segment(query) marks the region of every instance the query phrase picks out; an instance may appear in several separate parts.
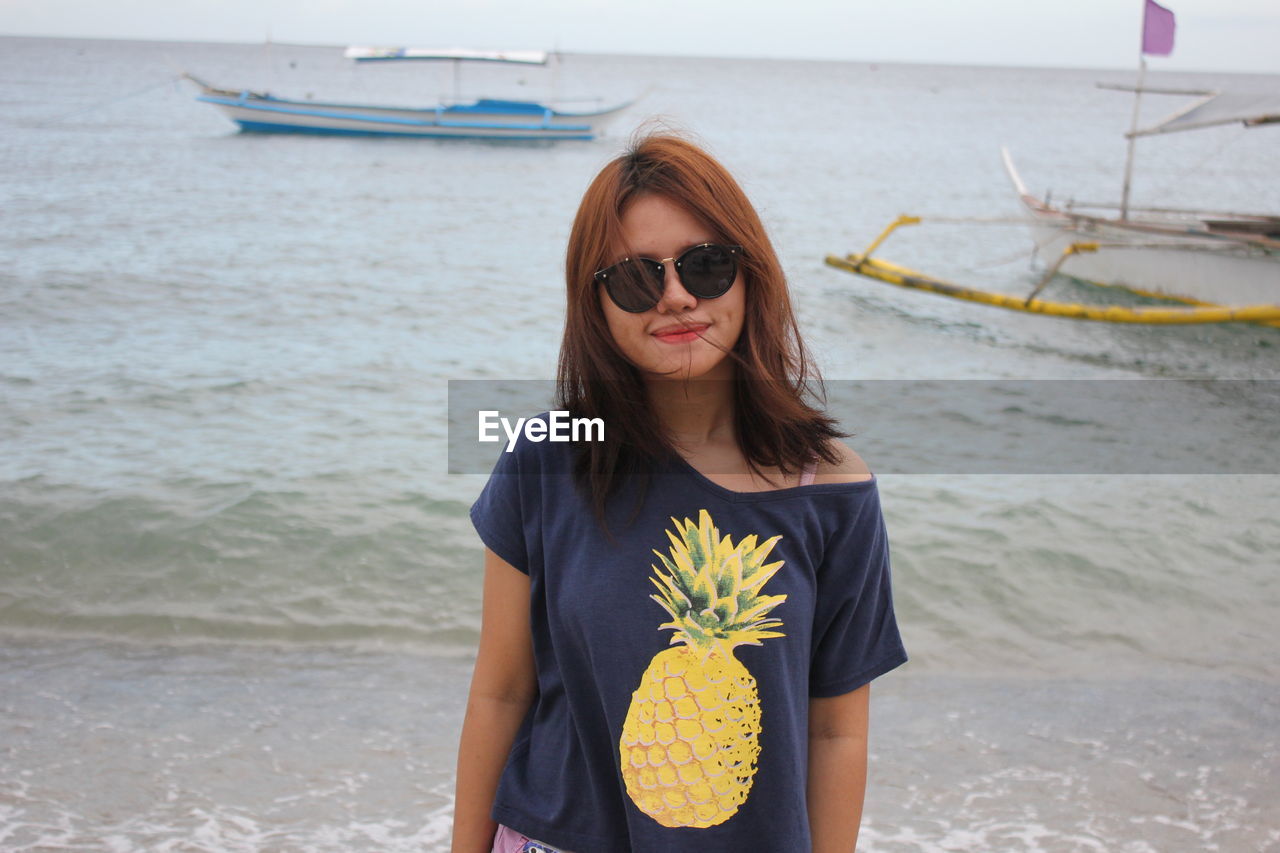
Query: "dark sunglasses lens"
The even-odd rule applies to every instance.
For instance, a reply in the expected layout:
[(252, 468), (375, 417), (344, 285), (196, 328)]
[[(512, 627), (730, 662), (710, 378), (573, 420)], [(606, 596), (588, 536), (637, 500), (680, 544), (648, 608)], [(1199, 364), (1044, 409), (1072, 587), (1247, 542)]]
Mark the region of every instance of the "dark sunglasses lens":
[(692, 250), (681, 258), (680, 277), (685, 288), (696, 298), (713, 298), (723, 295), (732, 285), (737, 275), (737, 265), (735, 255), (730, 249), (720, 246), (702, 246)]
[(633, 313), (641, 313), (648, 310), (657, 304), (661, 296), (663, 285), (663, 267), (655, 261), (644, 259), (631, 259), (617, 264), (605, 271), (606, 276), (604, 280), (609, 296), (620, 309)]

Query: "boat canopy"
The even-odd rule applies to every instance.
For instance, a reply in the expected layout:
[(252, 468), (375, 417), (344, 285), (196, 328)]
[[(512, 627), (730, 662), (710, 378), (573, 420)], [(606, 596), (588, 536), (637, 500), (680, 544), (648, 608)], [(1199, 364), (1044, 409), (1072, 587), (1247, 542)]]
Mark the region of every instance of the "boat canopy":
[(1280, 94), (1256, 92), (1217, 92), (1196, 101), (1156, 124), (1130, 133), (1129, 138), (1169, 133), (1227, 124), (1241, 123), (1248, 127), (1280, 122)]
[(462, 48), (431, 49), (421, 48), (363, 46), (349, 46), (344, 53), (345, 58), (361, 61), (441, 60), (490, 62), (545, 65), (548, 57), (547, 52), (526, 50), (512, 51), (491, 51)]

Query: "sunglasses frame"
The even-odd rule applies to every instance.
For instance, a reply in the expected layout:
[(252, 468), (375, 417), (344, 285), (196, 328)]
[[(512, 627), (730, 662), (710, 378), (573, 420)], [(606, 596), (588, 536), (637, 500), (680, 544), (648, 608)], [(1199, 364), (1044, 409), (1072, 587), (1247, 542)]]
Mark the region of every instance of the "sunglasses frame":
[[(743, 254), (743, 247), (736, 245), (712, 243), (702, 243), (689, 248), (676, 257), (661, 259), (656, 259), (639, 256), (629, 256), (609, 266), (594, 273), (593, 279), (604, 286), (610, 298), (619, 309), (631, 313), (643, 313), (655, 307), (661, 300), (661, 294), (647, 307), (636, 309), (623, 306), (614, 295), (609, 285), (609, 273), (622, 265), (635, 261), (656, 264), (661, 270), (662, 279), (665, 283), (666, 264), (673, 263), (682, 286), (697, 299), (713, 299), (723, 295), (731, 288), (739, 272), (738, 258)], [(682, 274), (682, 266), (689, 254), (704, 249), (721, 249), (729, 253), (733, 267), (733, 275), (728, 286), (715, 295), (700, 295), (689, 288)]]

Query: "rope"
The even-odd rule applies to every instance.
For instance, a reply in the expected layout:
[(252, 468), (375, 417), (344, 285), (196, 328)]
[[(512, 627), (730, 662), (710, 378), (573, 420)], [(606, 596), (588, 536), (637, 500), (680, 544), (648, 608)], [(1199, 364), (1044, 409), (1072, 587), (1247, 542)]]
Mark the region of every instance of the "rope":
[(1004, 266), (1023, 260), (1029, 260), (1033, 258), (1040, 247), (1036, 245), (1036, 248), (1030, 252), (1026, 250), (1020, 250), (1015, 254), (1001, 257), (993, 260), (982, 261), (964, 268), (967, 271), (973, 272), (993, 269)]
[(1151, 193), (1152, 197), (1157, 197), (1169, 191), (1175, 184), (1179, 183), (1194, 172), (1198, 170), (1211, 160), (1219, 156), (1224, 151), (1244, 136), (1247, 131), (1241, 127), (1236, 134), (1230, 137), (1220, 146), (1207, 155), (1190, 168), (1180, 173), (1171, 180)]
[[(953, 224), (966, 225), (1009, 225), (1025, 227), (1033, 223), (1025, 217), (964, 217), (923, 215), (918, 217), (921, 223)], [(1014, 254), (987, 261), (981, 261), (972, 266), (966, 267), (966, 271), (979, 271), (1007, 265), (1025, 259), (1033, 263), (1045, 245), (1057, 237), (1052, 234), (1045, 238), (1043, 243), (1033, 238), (1033, 250), (1020, 250)]]
[(945, 224), (990, 224), (1019, 225), (1026, 226), (1031, 221), (1024, 217), (955, 217), (922, 215), (918, 217), (922, 222)]
[(173, 84), (180, 80), (179, 76), (167, 77), (162, 81), (137, 90), (107, 101), (96, 103), (90, 106), (86, 107), (30, 125), (24, 125), (16, 122), (12, 124), (40, 129), (49, 127), (63, 122), (71, 118), (111, 106)]

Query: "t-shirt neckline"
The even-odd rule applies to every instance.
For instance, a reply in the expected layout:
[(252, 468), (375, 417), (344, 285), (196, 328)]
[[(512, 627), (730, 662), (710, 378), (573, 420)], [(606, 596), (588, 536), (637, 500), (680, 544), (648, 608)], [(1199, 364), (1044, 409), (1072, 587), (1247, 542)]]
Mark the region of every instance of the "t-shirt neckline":
[(736, 502), (746, 502), (776, 500), (822, 494), (856, 492), (876, 486), (879, 478), (873, 473), (870, 479), (843, 483), (817, 483), (793, 486), (756, 492), (740, 492), (729, 489), (715, 482), (699, 471), (681, 455), (672, 451), (673, 461), (678, 470), (688, 476), (701, 488), (727, 501)]

